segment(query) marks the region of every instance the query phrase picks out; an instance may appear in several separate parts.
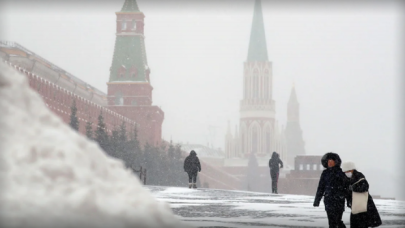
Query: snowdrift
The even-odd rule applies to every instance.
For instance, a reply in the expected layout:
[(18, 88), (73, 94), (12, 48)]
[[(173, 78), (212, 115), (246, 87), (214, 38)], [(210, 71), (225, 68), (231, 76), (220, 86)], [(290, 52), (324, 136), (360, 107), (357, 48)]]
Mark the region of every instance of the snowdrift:
[(1, 186), (0, 199), (0, 222), (2, 227), (127, 227), (185, 227), (172, 212), (168, 204), (155, 199), (151, 194), (129, 170), (125, 169), (123, 163), (106, 155), (95, 142), (90, 141), (73, 130), (47, 108), (39, 95), (29, 87), (27, 78), (12, 67), (0, 60), (0, 182)]

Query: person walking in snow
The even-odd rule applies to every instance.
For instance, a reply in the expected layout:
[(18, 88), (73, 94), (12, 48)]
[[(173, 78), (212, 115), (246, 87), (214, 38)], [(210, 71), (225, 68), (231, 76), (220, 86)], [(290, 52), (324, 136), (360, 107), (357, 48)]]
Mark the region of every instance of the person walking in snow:
[(329, 227), (338, 228), (346, 227), (342, 220), (343, 213), (345, 209), (345, 200), (348, 196), (348, 189), (349, 185), (348, 178), (345, 176), (340, 167), (341, 165), (341, 160), (338, 154), (329, 152), (322, 157), (321, 162), (326, 169), (322, 172), (318, 186), (313, 206), (318, 207), (320, 203), (322, 197), (324, 197), (324, 204), (328, 219)]
[[(350, 228), (359, 228), (376, 227), (381, 226), (382, 222), (377, 209), (369, 192), (369, 185), (364, 175), (356, 169), (354, 162), (346, 162), (342, 164), (342, 170), (350, 180), (349, 193), (350, 193), (348, 199), (347, 206), (353, 210), (350, 216)], [(361, 211), (355, 210), (359, 207), (363, 206), (366, 211), (360, 210)], [(354, 204), (352, 203), (354, 198), (357, 198)], [(355, 194), (359, 192), (361, 194)]]
[[(273, 152), (272, 156), (269, 161), (270, 173), (271, 178), (272, 182), (272, 193), (278, 194), (278, 189), (277, 189), (279, 174), (279, 169), (282, 168), (283, 168), (283, 163), (281, 159), (280, 160), (279, 155), (277, 152)], [(280, 165), (282, 166), (279, 166)]]
[(199, 159), (196, 153), (193, 149), (187, 157), (186, 156), (184, 163), (184, 169), (187, 173), (189, 177), (189, 188), (197, 188), (196, 183), (197, 174), (201, 171), (201, 167)]

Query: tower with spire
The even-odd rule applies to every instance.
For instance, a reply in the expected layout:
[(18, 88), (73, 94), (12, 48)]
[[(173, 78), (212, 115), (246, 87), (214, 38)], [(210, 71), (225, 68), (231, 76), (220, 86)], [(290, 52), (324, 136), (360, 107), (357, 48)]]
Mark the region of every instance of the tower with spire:
[(287, 147), (287, 162), (290, 164), (294, 164), (294, 160), (295, 156), (300, 155), (305, 155), (305, 143), (303, 139), (303, 136), (300, 124), (299, 113), (299, 105), (295, 88), (295, 86), (293, 85), (288, 103), (287, 110), (287, 123), (286, 127), (285, 132)]
[(158, 107), (152, 105), (152, 94), (153, 88), (151, 84), (150, 75), (151, 70), (148, 65), (145, 47), (144, 24), (144, 15), (139, 9), (137, 2), (134, 0), (125, 0), (124, 4), (120, 12), (116, 12), (116, 38), (112, 63), (110, 69), (110, 77), (107, 83), (108, 87), (108, 104), (109, 108), (123, 115), (133, 119), (138, 123), (137, 129), (139, 133), (139, 141), (144, 144), (147, 143), (154, 145), (159, 144), (161, 139), (161, 129), (164, 116), (164, 112)]
[(239, 133), (240, 145), (240, 150), (241, 156), (245, 157), (251, 153), (261, 156), (269, 155), (273, 151), (277, 150), (281, 154), (283, 154), (277, 142), (278, 138), (278, 132), (276, 132), (275, 109), (275, 102), (272, 97), (272, 64), (268, 59), (266, 37), (261, 4), (261, 0), (255, 0), (254, 13), (252, 23), (247, 59), (244, 64), (243, 81), (243, 98), (240, 103), (240, 129)]
[[(251, 153), (266, 160), (263, 164), (267, 163), (267, 159), (273, 151), (277, 151), (283, 159), (284, 155), (285, 146), (283, 136), (276, 125), (275, 114), (275, 102), (272, 96), (272, 64), (268, 58), (266, 38), (261, 2), (260, 0), (256, 0), (254, 6), (254, 11), (250, 36), (247, 59), (244, 63), (243, 80), (243, 97), (240, 103), (240, 115), (238, 135), (232, 136), (229, 130), (226, 137), (225, 151), (228, 157), (248, 158)], [(237, 139), (236, 145), (231, 148), (238, 148), (231, 151), (230, 142), (233, 137)]]

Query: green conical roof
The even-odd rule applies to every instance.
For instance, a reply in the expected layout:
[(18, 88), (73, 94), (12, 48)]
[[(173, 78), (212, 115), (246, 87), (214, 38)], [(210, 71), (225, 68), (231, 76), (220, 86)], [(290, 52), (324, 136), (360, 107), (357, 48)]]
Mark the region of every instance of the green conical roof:
[[(147, 81), (146, 77), (147, 63), (145, 48), (144, 39), (140, 36), (117, 36), (116, 39), (113, 58), (112, 64), (110, 70), (110, 82), (117, 81), (132, 81), (137, 82), (141, 81), (145, 82)], [(125, 74), (121, 77), (119, 74), (120, 68), (125, 68)], [(135, 67), (137, 74), (135, 78), (131, 75), (131, 69), (134, 69)]]
[(140, 12), (140, 11), (137, 4), (135, 0), (125, 0), (125, 2), (121, 10), (121, 12)]
[(261, 0), (256, 0), (255, 3), (254, 12), (251, 30), (249, 48), (247, 61), (268, 61), (267, 49), (265, 33), (261, 4)]

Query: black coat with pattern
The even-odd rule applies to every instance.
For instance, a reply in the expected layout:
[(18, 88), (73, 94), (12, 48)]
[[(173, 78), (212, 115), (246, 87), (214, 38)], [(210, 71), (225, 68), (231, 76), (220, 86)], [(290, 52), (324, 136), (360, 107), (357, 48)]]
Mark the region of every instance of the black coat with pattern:
[[(351, 214), (350, 221), (351, 227), (376, 227), (382, 224), (382, 222), (377, 209), (370, 194), (368, 195), (367, 212), (356, 214)], [(350, 181), (351, 188), (348, 200), (348, 206), (351, 207), (352, 203), (352, 191), (357, 192), (364, 192), (369, 190), (369, 185), (364, 175), (356, 170), (353, 170), (352, 178), (351, 176)], [(361, 178), (365, 179), (359, 182), (358, 182)], [(366, 222), (368, 226), (364, 226)]]

